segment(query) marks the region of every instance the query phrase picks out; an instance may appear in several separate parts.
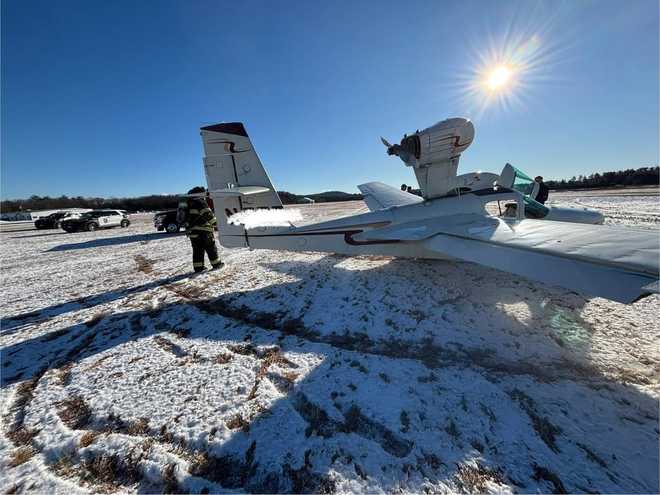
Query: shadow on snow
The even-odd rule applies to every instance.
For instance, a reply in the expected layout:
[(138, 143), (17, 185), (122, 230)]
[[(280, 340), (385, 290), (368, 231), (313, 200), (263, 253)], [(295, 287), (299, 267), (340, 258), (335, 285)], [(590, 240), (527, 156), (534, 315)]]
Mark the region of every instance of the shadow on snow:
[(113, 246), (140, 242), (144, 242), (162, 239), (167, 239), (176, 236), (186, 235), (183, 233), (172, 234), (163, 232), (151, 232), (153, 233), (131, 235), (107, 238), (100, 238), (87, 241), (56, 246), (48, 250), (48, 252), (61, 251), (77, 250), (100, 247)]
[[(45, 370), (75, 364), (98, 353), (159, 334), (169, 335), (178, 360), (186, 357), (197, 340), (222, 342), (230, 352), (253, 356), (258, 366), (271, 352), (315, 354), (321, 361), (311, 372), (288, 386), (268, 372), (253, 387), (275, 387), (281, 396), (251, 418), (225, 442), (214, 442), (209, 436), (185, 441), (187, 450), (205, 452), (192, 466), (183, 491), (239, 489), (255, 492), (319, 492), (335, 490), (334, 473), (359, 480), (370, 489), (419, 491), (433, 483), (467, 492), (486, 491), (488, 482), (508, 483), (518, 491), (588, 491), (645, 492), (657, 489), (657, 470), (640, 479), (618, 452), (618, 440), (636, 443), (636, 449), (650, 459), (644, 466), (657, 466), (657, 401), (636, 387), (623, 384), (603, 375), (589, 360), (585, 345), (576, 346), (574, 362), (517, 361), (498, 348), (494, 351), (466, 342), (443, 341), (435, 336), (407, 338), (405, 329), (386, 337), (375, 333), (382, 317), (326, 332), (308, 315), (323, 310), (339, 314), (351, 311), (353, 296), (367, 297), (366, 303), (385, 312), (382, 318), (395, 318), (398, 308), (382, 302), (387, 296), (383, 288), (412, 276), (421, 306), (434, 302), (436, 307), (461, 305), (461, 295), (432, 294), (433, 277), (428, 276), (429, 287), (414, 276), (435, 270), (432, 262), (411, 273), (412, 262), (396, 260), (374, 269), (383, 280), (384, 287), (365, 286), (366, 274), (335, 267), (339, 257), (328, 256), (313, 264), (290, 262), (269, 264), (267, 268), (299, 276), (293, 282), (209, 298), (198, 297), (174, 276), (135, 288), (98, 295), (85, 302), (87, 307), (167, 284), (183, 301), (154, 308), (109, 315), (11, 345), (2, 350), (4, 386), (42, 374)], [(582, 414), (592, 407), (600, 418), (628, 417), (609, 429), (610, 452), (600, 452), (591, 445), (602, 432), (598, 422)], [(506, 348), (530, 334), (524, 323), (502, 314), (512, 331), (504, 336)], [(144, 435), (169, 445), (178, 439), (162, 436), (162, 427), (152, 425)], [(555, 424), (555, 416), (567, 417), (573, 430), (567, 432)], [(439, 316), (436, 324), (447, 323), (436, 331), (455, 331), (454, 323)], [(67, 305), (58, 305), (43, 312), (59, 315)], [(543, 318), (549, 310), (531, 302)], [(576, 469), (577, 462), (593, 469), (586, 472)], [(95, 420), (106, 425), (109, 419), (99, 416)], [(211, 380), (223, 375), (221, 365)], [(498, 308), (490, 306), (482, 310), (494, 313)], [(154, 489), (144, 484), (141, 492)], [(302, 293), (312, 286), (309, 297)]]

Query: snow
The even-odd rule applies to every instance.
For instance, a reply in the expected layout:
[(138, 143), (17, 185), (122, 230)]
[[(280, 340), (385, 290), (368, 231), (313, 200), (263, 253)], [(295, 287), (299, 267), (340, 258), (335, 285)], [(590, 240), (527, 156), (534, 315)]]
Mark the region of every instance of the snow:
[[(2, 232), (1, 263), (2, 428), (0, 438), (3, 490), (43, 493), (140, 492), (396, 492), (556, 492), (654, 493), (658, 491), (659, 297), (653, 295), (630, 306), (582, 296), (468, 263), (246, 250), (222, 250), (223, 270), (191, 277), (190, 245), (185, 236), (154, 232), (150, 215), (136, 215), (130, 228), (70, 234), (55, 230)], [(659, 228), (658, 191), (645, 189), (634, 195), (626, 191), (551, 194), (553, 204), (599, 208), (609, 223)], [(363, 202), (297, 206), (305, 222), (364, 210)]]
[(288, 208), (284, 209), (268, 209), (248, 210), (239, 212), (233, 215), (229, 219), (229, 223), (236, 225), (244, 225), (246, 229), (250, 229), (258, 227), (288, 226), (295, 222), (300, 221), (303, 219), (300, 209), (294, 208)]

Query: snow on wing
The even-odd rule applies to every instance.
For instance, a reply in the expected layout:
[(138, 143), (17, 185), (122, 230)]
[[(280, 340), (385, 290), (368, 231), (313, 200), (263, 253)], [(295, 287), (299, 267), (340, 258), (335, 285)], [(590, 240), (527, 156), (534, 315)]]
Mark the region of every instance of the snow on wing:
[(427, 248), (460, 259), (477, 263), (546, 283), (622, 302), (629, 303), (657, 290), (660, 270), (660, 240), (656, 232), (619, 227), (577, 224), (528, 219), (510, 222), (497, 218), (471, 214), (406, 223), (362, 233), (364, 239), (374, 240), (395, 239), (406, 241), (422, 241)]
[(380, 210), (395, 206), (414, 204), (423, 202), (422, 198), (413, 194), (408, 193), (387, 185), (381, 182), (370, 182), (357, 186), (364, 196), (364, 199), (369, 209), (372, 211)]

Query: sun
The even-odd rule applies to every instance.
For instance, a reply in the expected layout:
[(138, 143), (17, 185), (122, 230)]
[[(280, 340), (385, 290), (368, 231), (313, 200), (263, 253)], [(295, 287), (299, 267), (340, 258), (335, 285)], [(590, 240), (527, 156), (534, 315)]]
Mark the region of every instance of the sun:
[(479, 39), (479, 43), (473, 42), (470, 57), (474, 61), (457, 74), (455, 82), (449, 85), (455, 93), (460, 106), (465, 108), (464, 112), (477, 120), (486, 114), (484, 113), (523, 107), (529, 101), (534, 91), (538, 89), (540, 84), (546, 84), (557, 78), (556, 64), (560, 61), (559, 55), (564, 48), (558, 40), (549, 37), (549, 28), (542, 25), (536, 26), (532, 24), (521, 29), (510, 26), (501, 36), (487, 36), (485, 40)]
[(512, 80), (513, 72), (511, 68), (505, 65), (500, 65), (491, 70), (487, 75), (486, 85), (490, 91), (498, 91), (505, 90), (510, 84)]

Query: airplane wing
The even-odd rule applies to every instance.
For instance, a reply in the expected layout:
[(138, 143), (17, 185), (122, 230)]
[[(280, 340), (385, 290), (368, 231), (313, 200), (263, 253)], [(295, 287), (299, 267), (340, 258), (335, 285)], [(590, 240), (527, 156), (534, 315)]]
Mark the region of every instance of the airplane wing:
[(371, 211), (382, 210), (393, 206), (408, 205), (423, 202), (422, 198), (413, 194), (408, 193), (380, 182), (370, 182), (357, 186), (364, 196), (364, 200)]
[(377, 240), (421, 241), (427, 249), (463, 260), (477, 263), (546, 283), (621, 302), (630, 303), (651, 293), (658, 292), (660, 271), (660, 237), (658, 232), (621, 227), (590, 225), (527, 219), (520, 221), (511, 221), (474, 214), (467, 214), (401, 224), (364, 232), (355, 236), (354, 240)]

